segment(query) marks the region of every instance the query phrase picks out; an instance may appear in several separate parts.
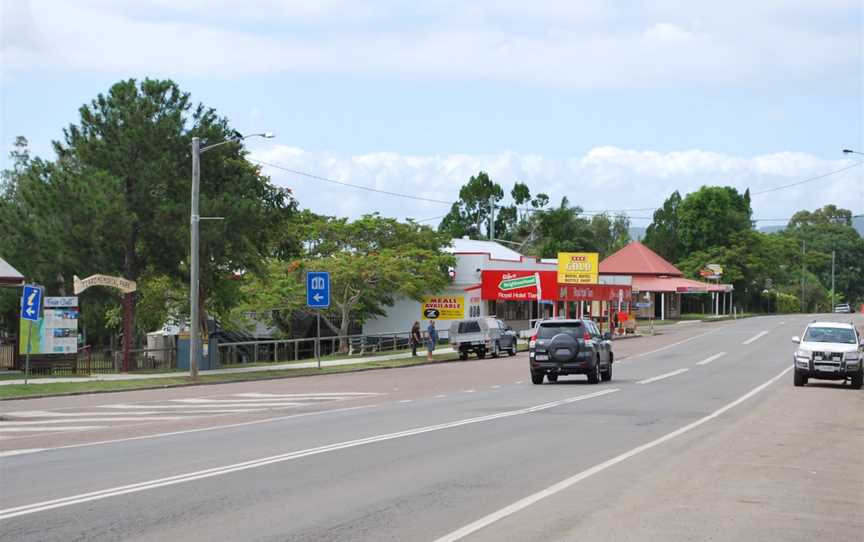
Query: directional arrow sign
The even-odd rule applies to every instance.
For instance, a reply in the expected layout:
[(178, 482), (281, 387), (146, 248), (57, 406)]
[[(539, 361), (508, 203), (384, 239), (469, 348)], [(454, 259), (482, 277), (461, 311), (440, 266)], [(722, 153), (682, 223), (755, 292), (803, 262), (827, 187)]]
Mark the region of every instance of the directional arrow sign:
[(38, 321), (40, 317), (42, 301), (42, 290), (38, 286), (28, 285), (23, 287), (24, 289), (21, 304), (21, 318), (27, 320), (34, 321)]
[(307, 294), (307, 307), (320, 309), (323, 308), (328, 308), (330, 304), (330, 277), (328, 272), (308, 272), (306, 284)]
[(504, 291), (536, 286), (536, 275), (531, 275), (529, 276), (507, 279), (500, 281), (499, 286), (500, 290)]

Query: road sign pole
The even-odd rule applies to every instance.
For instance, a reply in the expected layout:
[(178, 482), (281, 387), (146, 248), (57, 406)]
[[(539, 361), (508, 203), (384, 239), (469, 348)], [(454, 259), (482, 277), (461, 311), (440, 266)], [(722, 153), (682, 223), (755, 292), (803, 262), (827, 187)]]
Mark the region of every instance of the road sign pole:
[(321, 368), (320, 343), (320, 310), (316, 310), (316, 338), (315, 347), (317, 364), (319, 371)]
[(27, 385), (28, 383), (30, 368), (31, 339), (32, 333), (32, 326), (33, 322), (29, 321), (28, 329), (26, 350), (25, 361), (25, 380), (24, 384)]

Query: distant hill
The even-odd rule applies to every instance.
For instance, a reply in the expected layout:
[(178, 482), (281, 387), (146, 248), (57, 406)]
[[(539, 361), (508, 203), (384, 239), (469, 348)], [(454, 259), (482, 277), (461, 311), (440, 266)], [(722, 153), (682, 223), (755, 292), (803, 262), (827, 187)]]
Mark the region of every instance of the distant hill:
[[(861, 236), (864, 237), (864, 216), (859, 216), (852, 219), (852, 225)], [(759, 227), (758, 231), (766, 233), (773, 233), (784, 230), (786, 225), (782, 226), (773, 225), (775, 226), (767, 226)], [(631, 227), (631, 231), (634, 229)], [(631, 232), (631, 237), (633, 235)]]

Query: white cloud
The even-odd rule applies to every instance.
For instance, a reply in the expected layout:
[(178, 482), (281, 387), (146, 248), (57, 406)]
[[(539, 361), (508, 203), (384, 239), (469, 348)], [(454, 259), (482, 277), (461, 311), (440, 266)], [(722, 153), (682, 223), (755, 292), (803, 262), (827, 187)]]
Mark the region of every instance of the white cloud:
[(670, 1), (620, 9), (605, 1), (465, 2), (443, 0), (418, 6), (396, 2), (281, 2), (270, 0), (245, 6), (227, 0), (179, 2), (156, 0), (144, 2), (20, 0), (3, 4), (21, 6), (4, 12), (3, 64), (8, 74), (55, 71), (83, 71), (125, 76), (143, 74), (228, 78), (285, 73), (320, 73), (409, 76), (426, 78), (497, 80), (579, 88), (621, 88), (675, 85), (788, 85), (795, 82), (830, 81), (845, 88), (860, 89), (861, 28), (836, 21), (855, 18), (856, 2), (836, 1), (813, 10), (805, 3), (750, 2), (732, 1), (721, 4)]
[[(675, 189), (684, 194), (705, 185), (725, 185), (755, 192), (799, 181), (853, 164), (850, 160), (826, 160), (804, 153), (785, 152), (751, 157), (740, 157), (702, 150), (687, 150), (667, 153), (604, 147), (593, 148), (583, 156), (558, 159), (548, 158), (541, 155), (506, 152), (484, 155), (461, 154), (416, 156), (385, 152), (356, 155), (344, 155), (327, 151), (315, 152), (279, 145), (252, 152), (251, 158), (353, 184), (437, 200), (454, 201), (461, 186), (480, 170), (485, 171), (508, 192), (516, 180), (527, 183), (533, 192), (547, 192), (555, 205), (564, 197), (587, 210), (638, 209), (659, 206)], [(376, 211), (388, 216), (422, 219), (445, 215), (449, 209), (447, 205), (400, 198), (332, 184), (266, 166), (264, 170), (278, 185), (291, 187), (302, 205), (320, 213), (353, 217)], [(831, 203), (864, 213), (863, 165), (821, 180), (792, 188), (753, 197), (754, 216), (758, 218), (787, 218), (800, 209), (812, 209)], [(633, 217), (651, 217), (651, 211), (630, 212)], [(634, 225), (646, 225), (651, 220), (633, 219)]]

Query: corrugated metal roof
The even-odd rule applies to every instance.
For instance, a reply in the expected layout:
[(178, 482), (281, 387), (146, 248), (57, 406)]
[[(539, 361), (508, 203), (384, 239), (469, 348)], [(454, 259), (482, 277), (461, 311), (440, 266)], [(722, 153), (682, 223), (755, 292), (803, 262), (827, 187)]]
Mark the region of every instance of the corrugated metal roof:
[(475, 253), (489, 254), (491, 258), (495, 259), (504, 260), (521, 261), (523, 255), (496, 242), (479, 240), (465, 239), (452, 239), (452, 243), (449, 251), (456, 254)]
[(599, 265), (601, 274), (655, 275), (662, 275), (680, 277), (684, 274), (670, 263), (638, 241), (633, 241), (626, 246), (603, 260)]
[(0, 284), (9, 285), (19, 285), (24, 284), (25, 277), (8, 263), (4, 259), (0, 258)]

